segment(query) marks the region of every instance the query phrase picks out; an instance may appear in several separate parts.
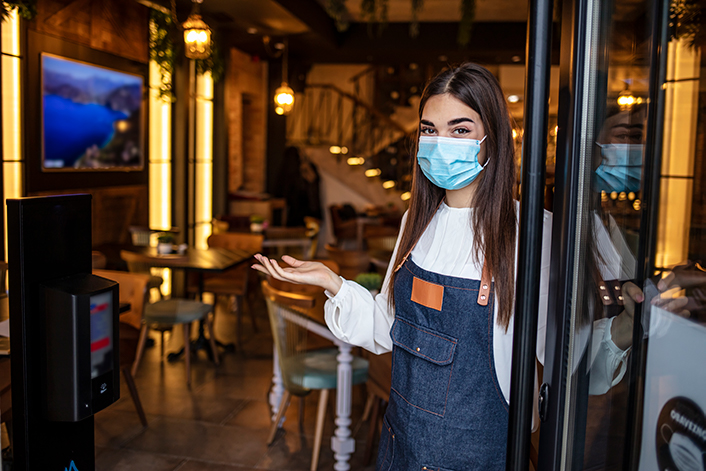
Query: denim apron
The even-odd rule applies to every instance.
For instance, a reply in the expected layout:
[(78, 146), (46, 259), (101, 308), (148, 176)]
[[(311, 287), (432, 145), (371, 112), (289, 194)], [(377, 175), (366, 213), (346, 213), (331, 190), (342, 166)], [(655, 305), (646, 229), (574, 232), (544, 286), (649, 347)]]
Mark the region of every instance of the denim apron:
[(382, 471), (438, 470), (443, 471), (481, 470), (504, 470), (508, 421), (508, 405), (499, 387), (494, 365), (493, 348), (494, 292), (492, 284), (484, 266), (482, 280), (473, 280), (443, 275), (424, 270), (406, 259), (398, 269), (395, 284), (395, 320), (391, 328), (392, 350), (392, 384), (389, 403), (384, 417), (376, 469)]

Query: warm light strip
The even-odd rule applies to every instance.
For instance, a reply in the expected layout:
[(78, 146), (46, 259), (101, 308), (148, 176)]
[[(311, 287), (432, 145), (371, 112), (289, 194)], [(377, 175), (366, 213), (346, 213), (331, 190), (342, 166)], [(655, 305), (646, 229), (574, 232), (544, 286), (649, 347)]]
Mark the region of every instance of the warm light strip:
[(149, 193), (149, 226), (153, 229), (168, 229), (172, 227), (171, 215), (172, 211), (171, 198), (171, 102), (163, 100), (160, 95), (161, 76), (158, 65), (153, 61), (149, 62), (149, 81), (150, 85), (149, 96)]
[(7, 234), (6, 199), (22, 197), (24, 193), (23, 183), (24, 159), (22, 145), (22, 129), (21, 124), (23, 120), (21, 104), (21, 87), (20, 28), (20, 20), (16, 9), (12, 9), (0, 26), (1, 34), (0, 46), (3, 54), (2, 59), (2, 108), (1, 123), (3, 147), (3, 190), (2, 213), (5, 219), (4, 230), (4, 238), (5, 254), (7, 254)]
[(700, 49), (689, 46), (690, 37), (669, 42), (667, 56), (667, 73), (665, 87), (665, 101), (660, 200), (655, 263), (656, 267), (671, 267), (686, 260), (689, 255), (689, 237), (692, 221), (692, 206), (694, 187), (694, 161), (696, 153), (698, 110), (699, 79), (701, 59)]
[(196, 248), (208, 248), (207, 240), (212, 232), (211, 219), (212, 221), (213, 161), (213, 82), (211, 74), (208, 72), (197, 76), (196, 85), (196, 113), (195, 172), (195, 221), (194, 237)]

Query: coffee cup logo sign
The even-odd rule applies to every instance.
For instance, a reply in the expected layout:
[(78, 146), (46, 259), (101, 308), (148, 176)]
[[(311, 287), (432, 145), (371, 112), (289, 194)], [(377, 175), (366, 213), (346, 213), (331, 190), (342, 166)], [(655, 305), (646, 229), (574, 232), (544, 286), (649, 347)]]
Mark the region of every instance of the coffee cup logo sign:
[(68, 468), (64, 468), (66, 469), (63, 471), (78, 471), (78, 470), (73, 460), (72, 460)]
[(683, 397), (675, 397), (666, 402), (660, 413), (657, 424), (656, 443), (658, 464), (661, 471), (706, 471), (706, 418), (702, 410), (690, 399)]

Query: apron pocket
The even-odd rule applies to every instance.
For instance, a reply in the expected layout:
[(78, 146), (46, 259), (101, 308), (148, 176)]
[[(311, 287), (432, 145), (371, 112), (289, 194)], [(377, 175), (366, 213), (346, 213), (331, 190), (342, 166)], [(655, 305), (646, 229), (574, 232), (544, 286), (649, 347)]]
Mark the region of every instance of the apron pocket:
[(438, 416), (444, 416), (453, 367), (453, 361), (457, 339), (436, 331), (415, 325), (397, 316), (390, 331), (393, 344), (392, 379), (392, 390), (412, 406)]
[(395, 435), (388, 422), (387, 417), (383, 416), (383, 423), (380, 437), (377, 462), (375, 469), (379, 471), (389, 471), (392, 465), (394, 457), (394, 451)]

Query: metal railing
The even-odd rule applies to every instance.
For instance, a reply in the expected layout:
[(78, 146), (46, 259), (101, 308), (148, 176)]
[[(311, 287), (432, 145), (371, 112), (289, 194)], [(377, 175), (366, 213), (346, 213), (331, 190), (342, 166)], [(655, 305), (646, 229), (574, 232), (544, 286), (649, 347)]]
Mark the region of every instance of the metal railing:
[(297, 94), (295, 107), (287, 122), (287, 140), (289, 145), (306, 146), (336, 146), (347, 149), (347, 156), (358, 156), (367, 158), (377, 154), (389, 145), (398, 141), (406, 135), (405, 129), (400, 125), (354, 95), (329, 84), (313, 84), (307, 86), (303, 93)]

